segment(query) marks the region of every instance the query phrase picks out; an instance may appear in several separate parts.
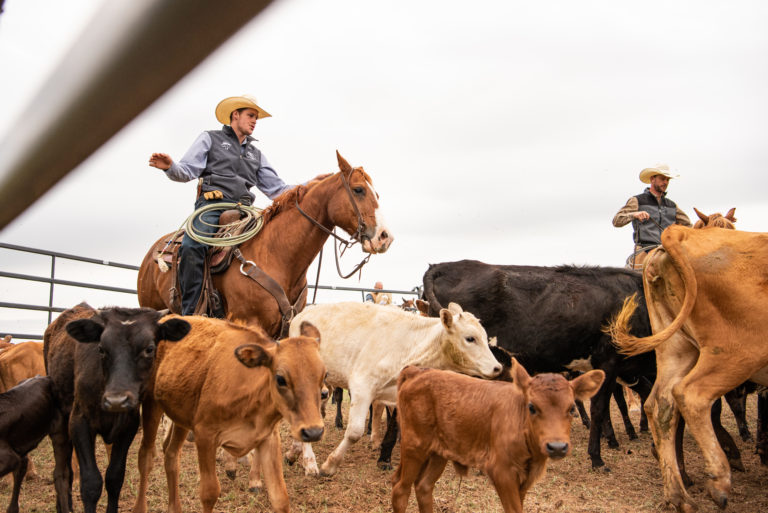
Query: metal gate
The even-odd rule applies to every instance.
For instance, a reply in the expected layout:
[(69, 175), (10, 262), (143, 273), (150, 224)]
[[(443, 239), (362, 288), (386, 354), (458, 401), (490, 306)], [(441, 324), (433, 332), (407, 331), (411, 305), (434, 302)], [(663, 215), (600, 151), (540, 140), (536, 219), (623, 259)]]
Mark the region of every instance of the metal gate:
[[(79, 273), (91, 275), (96, 274), (96, 269), (113, 269), (127, 272), (123, 280), (132, 283), (136, 283), (137, 266), (33, 248), (9, 244), (0, 242), (0, 251), (11, 252), (24, 258), (28, 255), (38, 255), (48, 259), (48, 263), (34, 264), (35, 269), (42, 268), (39, 275), (9, 272), (4, 264), (0, 270), (0, 284), (9, 286), (0, 286), (0, 292), (7, 290), (21, 291), (33, 283), (47, 284), (47, 304), (38, 304), (9, 301), (0, 294), (0, 315), (0, 331), (0, 337), (10, 335), (15, 339), (31, 339), (42, 340), (42, 332), (57, 314), (83, 300), (96, 305), (105, 304), (90, 298), (98, 295), (94, 292), (89, 292), (90, 296), (63, 302), (66, 306), (55, 306), (62, 303), (62, 297), (57, 298), (55, 292), (66, 288), (70, 293), (74, 290), (81, 294), (83, 290), (97, 291), (109, 293), (108, 297), (117, 298), (115, 303), (124, 306), (137, 306), (136, 289), (99, 283), (57, 278), (57, 270), (62, 275), (61, 267), (68, 263), (75, 262), (83, 265)], [(353, 292), (359, 292), (362, 300), (367, 292), (387, 292), (395, 294), (417, 296), (421, 293), (418, 286), (408, 290), (386, 289), (375, 290), (370, 288), (317, 285), (318, 290)], [(14, 321), (6, 314), (11, 311), (38, 312), (44, 313), (38, 321), (32, 319), (27, 324), (34, 327), (23, 332), (13, 327)], [(315, 289), (315, 285), (310, 284), (309, 288)], [(116, 276), (115, 281), (120, 278)]]

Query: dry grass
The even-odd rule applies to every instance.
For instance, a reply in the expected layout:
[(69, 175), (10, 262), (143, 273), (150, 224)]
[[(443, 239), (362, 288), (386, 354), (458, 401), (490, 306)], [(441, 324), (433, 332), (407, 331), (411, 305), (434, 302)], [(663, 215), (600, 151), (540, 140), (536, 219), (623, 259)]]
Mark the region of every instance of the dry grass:
[[(533, 487), (525, 502), (526, 512), (549, 512), (630, 513), (663, 511), (661, 482), (658, 467), (650, 452), (650, 434), (642, 433), (639, 440), (630, 442), (624, 434), (618, 414), (613, 411), (621, 448), (617, 451), (604, 448), (603, 456), (611, 472), (592, 471), (586, 454), (587, 432), (578, 421), (573, 424), (574, 452), (565, 460), (551, 464), (543, 479)], [(354, 512), (374, 513), (391, 511), (390, 500), (392, 471), (379, 471), (375, 463), (378, 455), (366, 438), (351, 448), (338, 474), (331, 478), (305, 477), (301, 468), (284, 465), (284, 470), (293, 512), (331, 513)], [(443, 513), (475, 512), (494, 513), (502, 511), (498, 498), (486, 478), (472, 470), (467, 478), (460, 481), (449, 464), (435, 491), (436, 511)], [(768, 471), (760, 465), (752, 444), (737, 440), (748, 472), (733, 474), (733, 490), (728, 508), (730, 513), (753, 513), (768, 510)], [(55, 513), (55, 497), (51, 479), (53, 462), (50, 444), (46, 439), (32, 456), (43, 479), (24, 483), (21, 497), (21, 512)], [(241, 465), (234, 482), (227, 478), (221, 465), (219, 470), (222, 492), (215, 510), (223, 512), (271, 512), (265, 493), (253, 494), (247, 491), (247, 468)], [(181, 495), (184, 511), (201, 511), (197, 494), (197, 470), (194, 446), (187, 444), (182, 457)], [(719, 511), (707, 497), (703, 485), (705, 480), (703, 465), (691, 439), (686, 436), (686, 451), (689, 473), (696, 483), (691, 490), (703, 513)], [(151, 512), (166, 512), (166, 494), (162, 460), (157, 457), (148, 498)], [(129, 456), (128, 471), (121, 497), (120, 512), (131, 512), (138, 478), (136, 464), (136, 441)], [(314, 447), (320, 463), (341, 439), (343, 433), (335, 428), (330, 414), (326, 420), (326, 437)], [(10, 486), (4, 481), (0, 486), (0, 508), (6, 508), (10, 495)], [(730, 413), (724, 413), (725, 427), (732, 433), (737, 432)], [(755, 400), (750, 397), (748, 418), (754, 427)], [(82, 512), (79, 490), (75, 488), (75, 512)], [(409, 512), (418, 510), (412, 495)], [(397, 464), (400, 456), (396, 448), (392, 461)], [(100, 510), (104, 510), (107, 497), (103, 493)], [(283, 444), (287, 447), (289, 440), (284, 436)], [(639, 414), (632, 414), (636, 425)]]

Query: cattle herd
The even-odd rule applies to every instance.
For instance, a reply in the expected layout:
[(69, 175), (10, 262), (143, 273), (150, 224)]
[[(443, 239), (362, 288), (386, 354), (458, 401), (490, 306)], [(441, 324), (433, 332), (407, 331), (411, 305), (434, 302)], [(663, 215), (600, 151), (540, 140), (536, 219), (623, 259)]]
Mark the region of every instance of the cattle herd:
[[(137, 438), (139, 474), (133, 513), (148, 512), (148, 483), (155, 456), (156, 437), (164, 415), (172, 422), (162, 446), (169, 512), (180, 513), (179, 466), (181, 449), (191, 433), (197, 452), (200, 510), (213, 512), (222, 490), (216, 472), (216, 453), (222, 448), (232, 459), (251, 454), (251, 489), (266, 491), (272, 510), (285, 513), (302, 498), (289, 495), (283, 475), (280, 428), (287, 430), (294, 444), (288, 459), (300, 456), (305, 474), (329, 477), (344, 471), (344, 455), (365, 433), (369, 410), (391, 414), (379, 464), (387, 469), (393, 445), (399, 440), (401, 452), (388, 497), (393, 512), (405, 513), (413, 489), (419, 512), (434, 512), (433, 488), (450, 461), (459, 476), (474, 468), (487, 476), (505, 512), (520, 512), (533, 484), (545, 473), (547, 460), (565, 458), (572, 450), (571, 423), (580, 410), (590, 432), (587, 452), (593, 469), (605, 469), (600, 439), (617, 444), (609, 412), (611, 397), (625, 414), (623, 384), (641, 396), (645, 415), (640, 430), (650, 428), (660, 468), (665, 502), (682, 512), (696, 511), (681, 447), (683, 429), (687, 426), (701, 451), (707, 470), (706, 490), (719, 508), (726, 508), (731, 490), (731, 468), (740, 468), (741, 456), (729, 433), (719, 423), (722, 396), (743, 423), (745, 390), (758, 392), (758, 451), (763, 465), (768, 464), (768, 400), (760, 387), (768, 386), (768, 345), (761, 338), (768, 279), (768, 235), (706, 226), (695, 229), (674, 226), (663, 232), (662, 245), (650, 254), (643, 271), (603, 267), (491, 265), (468, 260), (430, 265), (423, 277), (423, 296), (413, 307), (352, 303), (310, 305), (292, 319), (287, 337), (277, 341), (257, 325), (199, 316), (180, 316), (147, 308), (93, 308), (84, 303), (63, 312), (46, 330), (43, 343), (0, 344), (0, 475), (14, 474), (8, 513), (18, 512), (23, 478), (33, 470), (28, 454), (48, 435), (56, 461), (53, 473), (57, 513), (74, 512), (73, 479), (79, 477), (82, 511), (95, 512), (104, 488), (107, 493), (106, 512), (117, 513), (133, 440)], [(338, 447), (318, 467), (311, 444), (323, 438), (325, 402), (345, 388), (351, 397), (346, 429)], [(109, 448), (109, 464), (102, 476), (93, 450), (98, 435)], [(637, 436), (630, 421), (626, 421), (629, 437)]]

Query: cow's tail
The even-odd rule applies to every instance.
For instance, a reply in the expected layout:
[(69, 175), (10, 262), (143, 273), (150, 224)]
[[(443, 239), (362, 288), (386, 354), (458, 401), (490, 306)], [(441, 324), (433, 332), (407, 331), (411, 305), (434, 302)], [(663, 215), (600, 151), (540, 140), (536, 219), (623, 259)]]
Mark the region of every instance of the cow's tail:
[(439, 275), (435, 265), (430, 265), (423, 278), (423, 298), (430, 306), (430, 311), (437, 312), (444, 308), (435, 296), (434, 287), (434, 281)]
[(630, 322), (638, 306), (637, 293), (625, 298), (622, 308), (609, 324), (604, 330), (611, 338), (613, 343), (621, 354), (633, 356), (654, 350), (661, 341), (652, 341), (648, 339), (654, 337), (639, 338), (630, 334)]
[[(662, 243), (670, 258), (673, 265), (680, 275), (682, 279), (684, 291), (684, 299), (680, 311), (670, 324), (660, 331), (648, 337), (640, 338), (634, 336), (629, 333), (629, 325), (632, 316), (637, 307), (637, 299), (636, 295), (626, 298), (622, 309), (606, 329), (620, 353), (631, 356), (653, 351), (662, 343), (667, 340), (683, 326), (693, 309), (698, 291), (698, 286), (694, 270), (682, 248), (681, 242), (685, 234), (680, 234), (675, 230), (667, 230), (662, 235)], [(646, 268), (644, 275), (644, 287), (646, 291), (646, 301), (651, 309), (653, 298)], [(646, 264), (650, 263), (650, 258)]]

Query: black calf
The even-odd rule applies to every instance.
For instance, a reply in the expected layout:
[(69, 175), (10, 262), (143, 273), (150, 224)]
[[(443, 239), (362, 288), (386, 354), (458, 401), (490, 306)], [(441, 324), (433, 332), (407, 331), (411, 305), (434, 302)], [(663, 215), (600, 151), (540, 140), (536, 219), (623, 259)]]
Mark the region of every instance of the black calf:
[(0, 477), (13, 471), (13, 489), (10, 503), (6, 513), (18, 513), (19, 509), (18, 503), (20, 488), (28, 467), (28, 453), (37, 447), (40, 442), (49, 432), (54, 413), (50, 378), (39, 376), (26, 380), (4, 393), (0, 394)]
[[(161, 313), (151, 309), (112, 308), (96, 310), (83, 303), (62, 313), (46, 330), (44, 337), (44, 352), (48, 374), (51, 378), (58, 412), (51, 433), (55, 458), (54, 481), (57, 497), (57, 513), (68, 513), (72, 506), (71, 490), (72, 484), (71, 456), (74, 445), (80, 466), (81, 496), (85, 513), (95, 513), (104, 483), (108, 496), (107, 513), (117, 513), (119, 497), (124, 479), (127, 453), (139, 426), (139, 404), (143, 400), (152, 374), (156, 349), (161, 340), (178, 341), (190, 331), (189, 323), (175, 317), (160, 324)], [(112, 444), (111, 458), (103, 481), (95, 459), (94, 444), (98, 434), (106, 444)]]

